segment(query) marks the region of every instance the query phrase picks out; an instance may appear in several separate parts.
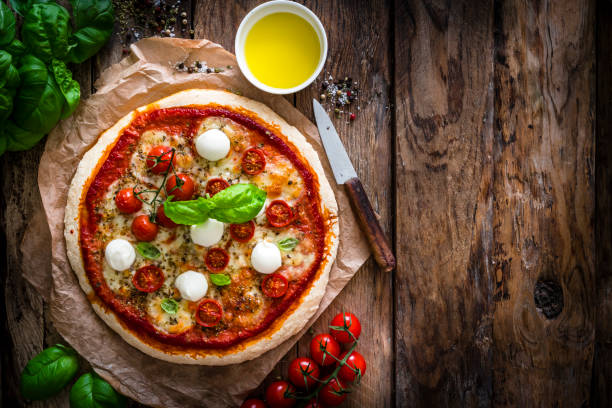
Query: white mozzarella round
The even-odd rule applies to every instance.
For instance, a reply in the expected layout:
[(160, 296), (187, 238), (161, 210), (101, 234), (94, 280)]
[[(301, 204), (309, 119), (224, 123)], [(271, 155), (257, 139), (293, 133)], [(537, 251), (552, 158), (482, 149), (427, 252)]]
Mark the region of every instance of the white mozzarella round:
[(275, 244), (265, 241), (259, 241), (253, 249), (251, 255), (251, 266), (257, 271), (264, 274), (271, 274), (282, 266), (282, 260), (280, 250)]
[(222, 222), (209, 218), (208, 220), (201, 224), (191, 226), (190, 233), (191, 231), (191, 238), (194, 243), (202, 246), (209, 247), (219, 242), (223, 236), (224, 230), (224, 225)]
[(175, 280), (175, 286), (179, 291), (182, 298), (194, 302), (199, 300), (206, 295), (208, 288), (208, 283), (206, 277), (201, 273), (189, 270), (179, 275)]
[(203, 133), (196, 138), (195, 143), (196, 149), (199, 155), (210, 161), (216, 161), (226, 157), (230, 149), (230, 140), (224, 132), (218, 129), (212, 129)]
[(105, 250), (105, 257), (106, 261), (112, 269), (119, 271), (127, 270), (133, 263), (135, 261), (136, 255), (134, 248), (126, 239), (114, 239), (107, 244)]

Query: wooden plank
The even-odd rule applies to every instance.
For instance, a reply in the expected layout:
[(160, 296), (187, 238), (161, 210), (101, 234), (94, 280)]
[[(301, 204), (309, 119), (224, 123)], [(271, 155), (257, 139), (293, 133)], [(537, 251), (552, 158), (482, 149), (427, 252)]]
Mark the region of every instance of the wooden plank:
[(491, 249), (492, 178), (493, 48), (493, 1), (443, 1), (406, 2), (399, 0), (395, 2), (395, 80), (396, 150), (396, 240), (398, 265), (395, 282), (395, 367), (396, 406), (434, 407), (439, 406), (489, 406), (492, 400), (491, 363), (492, 273), (489, 256)]
[(594, 325), (594, 151), (594, 1), (555, 1), (533, 2), (517, 0), (497, 3), (496, 20), (498, 31), (496, 38), (495, 83), (496, 89), (494, 214), (495, 310), (493, 329), (495, 406), (588, 406), (593, 353)]
[(596, 59), (597, 93), (596, 136), (597, 143), (595, 167), (596, 171), (596, 211), (595, 234), (597, 246), (596, 273), (596, 339), (593, 363), (592, 394), (591, 406), (596, 407), (612, 407), (612, 335), (612, 153), (612, 106), (610, 102), (612, 95), (612, 77), (609, 70), (612, 65), (612, 25), (612, 2), (601, 0), (597, 3)]

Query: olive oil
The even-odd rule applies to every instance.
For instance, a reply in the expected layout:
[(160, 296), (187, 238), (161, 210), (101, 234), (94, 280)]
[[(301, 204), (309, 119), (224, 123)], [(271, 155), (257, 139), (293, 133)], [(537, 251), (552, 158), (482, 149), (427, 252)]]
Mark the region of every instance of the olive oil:
[(271, 87), (288, 89), (299, 85), (307, 80), (315, 71), (319, 62), (321, 54), (319, 39), (314, 29), (306, 20), (295, 14), (282, 12), (270, 14), (257, 21), (247, 34), (244, 47), (245, 59), (250, 71), (260, 82)]

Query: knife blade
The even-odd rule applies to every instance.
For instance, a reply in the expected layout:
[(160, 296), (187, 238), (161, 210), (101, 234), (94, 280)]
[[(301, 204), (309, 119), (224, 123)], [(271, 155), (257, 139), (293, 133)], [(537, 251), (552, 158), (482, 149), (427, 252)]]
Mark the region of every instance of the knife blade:
[(396, 267), (396, 261), (392, 249), (380, 225), (359, 178), (331, 120), (325, 110), (317, 100), (313, 98), (313, 106), (315, 119), (321, 138), (326, 153), (336, 181), (340, 185), (344, 184), (348, 194), (359, 220), (361, 227), (367, 238), (377, 263), (384, 271), (391, 271)]

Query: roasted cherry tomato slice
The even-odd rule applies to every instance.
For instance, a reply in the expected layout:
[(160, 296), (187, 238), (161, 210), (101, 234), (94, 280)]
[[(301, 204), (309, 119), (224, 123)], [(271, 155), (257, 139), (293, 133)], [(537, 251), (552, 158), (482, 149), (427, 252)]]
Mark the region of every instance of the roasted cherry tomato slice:
[(243, 171), (247, 174), (252, 175), (256, 175), (261, 173), (265, 168), (266, 163), (264, 154), (260, 149), (256, 148), (247, 149), (243, 155), (241, 163)]
[(148, 293), (153, 292), (157, 290), (163, 285), (165, 278), (162, 270), (158, 267), (154, 265), (147, 265), (138, 269), (133, 276), (132, 281), (135, 287), (140, 291)]
[(226, 268), (229, 262), (229, 255), (225, 249), (219, 248), (210, 248), (205, 257), (205, 263), (209, 270), (216, 272), (221, 271)]
[(131, 230), (134, 236), (140, 241), (144, 241), (148, 242), (154, 240), (158, 232), (158, 226), (150, 220), (149, 215), (139, 215), (132, 220)]
[(290, 380), (296, 387), (304, 389), (312, 389), (317, 383), (316, 379), (318, 379), (320, 375), (320, 370), (317, 364), (312, 359), (305, 357), (299, 357), (294, 359), (289, 366), (288, 372), (288, 376)]
[(213, 299), (204, 299), (199, 303), (196, 315), (196, 322), (204, 327), (213, 327), (217, 325), (221, 319), (223, 314), (222, 307), (220, 303)]
[(239, 224), (230, 224), (230, 235), (232, 239), (239, 242), (244, 243), (249, 241), (253, 236), (255, 231), (255, 224), (252, 220), (245, 223)]
[(119, 191), (115, 197), (116, 206), (121, 213), (130, 214), (139, 211), (142, 207), (142, 202), (135, 196), (133, 188), (126, 188)]
[(213, 178), (207, 181), (205, 192), (211, 197), (218, 193), (219, 192), (229, 187), (229, 183), (225, 180), (221, 178)]
[(265, 398), (270, 407), (275, 408), (290, 408), (296, 403), (296, 399), (292, 398), (287, 398), (285, 394), (294, 393), (295, 389), (291, 384), (286, 381), (277, 381), (270, 384), (267, 388), (265, 394)]
[(282, 275), (278, 273), (274, 273), (267, 276), (262, 280), (261, 287), (263, 294), (271, 298), (279, 298), (285, 295), (288, 289), (288, 280)]
[(174, 228), (178, 226), (178, 224), (174, 223), (170, 218), (166, 216), (164, 209), (164, 205), (163, 204), (158, 207), (156, 218), (156, 222), (164, 227), (169, 228)]
[[(365, 360), (362, 355), (355, 351), (353, 351), (349, 356), (346, 361), (344, 365), (339, 369), (338, 376), (341, 381), (348, 383), (353, 382), (358, 376), (356, 372), (352, 370), (355, 369), (360, 371), (360, 377), (364, 376), (366, 369), (366, 364)], [(347, 353), (346, 351), (340, 356), (340, 360), (343, 360)]]
[[(324, 333), (316, 335), (311, 341), (310, 346), (310, 353), (313, 360), (321, 366), (327, 366), (335, 364), (337, 360), (333, 358), (339, 358), (340, 352), (340, 345), (330, 334)], [(323, 353), (325, 349), (327, 353)]]
[(172, 150), (172, 148), (168, 146), (159, 145), (154, 147), (150, 150), (146, 160), (146, 165), (149, 170), (156, 174), (160, 174), (166, 172), (170, 166), (171, 161), (173, 166), (175, 166), (175, 155)]
[(335, 316), (331, 321), (330, 326), (345, 328), (345, 330), (341, 330), (333, 328), (329, 331), (338, 342), (348, 344), (353, 343), (355, 339), (359, 338), (361, 331), (361, 324), (357, 317), (351, 313), (347, 312), (343, 312)]
[(293, 213), (290, 206), (286, 202), (282, 200), (273, 200), (268, 206), (266, 210), (266, 215), (270, 224), (274, 227), (284, 227), (291, 223), (293, 217)]
[(179, 173), (179, 174), (170, 176), (166, 182), (166, 191), (169, 196), (174, 196), (173, 201), (183, 201), (190, 200), (194, 194), (195, 186), (193, 181), (191, 177), (187, 174)]
[(243, 402), (240, 407), (241, 408), (267, 408), (267, 406), (262, 400), (252, 398), (254, 399), (248, 399)]
[(323, 405), (329, 407), (333, 407), (337, 406), (341, 404), (346, 400), (347, 394), (342, 392), (345, 387), (341, 382), (334, 378), (330, 380), (328, 384), (323, 387), (319, 395), (320, 401)]

